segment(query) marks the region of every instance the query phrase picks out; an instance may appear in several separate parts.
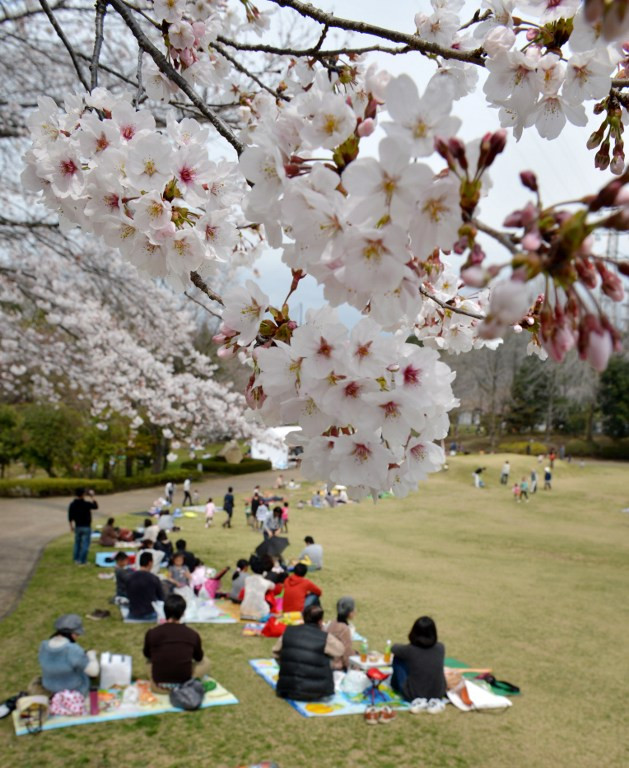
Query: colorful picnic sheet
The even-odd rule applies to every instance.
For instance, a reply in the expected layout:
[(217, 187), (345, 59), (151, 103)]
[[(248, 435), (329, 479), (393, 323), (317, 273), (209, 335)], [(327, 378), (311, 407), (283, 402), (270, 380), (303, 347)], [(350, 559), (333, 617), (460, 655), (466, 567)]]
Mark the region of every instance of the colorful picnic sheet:
[[(185, 624), (234, 624), (239, 621), (217, 606), (219, 611), (218, 615), (208, 616), (203, 610), (204, 601), (199, 601), (200, 608), (199, 613), (185, 614), (181, 622)], [(154, 624), (159, 622), (152, 620), (144, 620), (132, 619), (128, 617), (129, 610), (127, 605), (120, 605), (119, 608), (124, 623), (141, 623)], [(211, 603), (214, 601), (207, 601)]]
[[(167, 695), (151, 694), (151, 701), (140, 705), (123, 703), (124, 689), (112, 689), (99, 692), (99, 706), (101, 711), (97, 715), (63, 716), (51, 715), (43, 724), (42, 730), (46, 731), (60, 728), (99, 723), (170, 713), (179, 713), (183, 710), (171, 706)], [(217, 683), (216, 688), (206, 693), (201, 708), (230, 705), (239, 703), (237, 698), (223, 687)], [(20, 736), (30, 733), (14, 710), (12, 714), (16, 735)], [(86, 698), (86, 708), (89, 712), (89, 700)], [(146, 686), (150, 685), (146, 680)]]
[[(292, 706), (304, 717), (327, 717), (347, 715), (363, 714), (370, 699), (364, 694), (350, 694), (342, 692), (337, 692), (332, 696), (317, 702), (301, 702), (285, 699)], [(279, 668), (277, 662), (272, 659), (254, 659), (249, 662), (255, 672), (259, 675), (275, 690), (276, 686)], [(379, 699), (379, 703), (386, 704), (397, 710), (406, 710), (410, 705), (391, 689), (389, 685), (382, 683), (379, 689), (383, 696)]]

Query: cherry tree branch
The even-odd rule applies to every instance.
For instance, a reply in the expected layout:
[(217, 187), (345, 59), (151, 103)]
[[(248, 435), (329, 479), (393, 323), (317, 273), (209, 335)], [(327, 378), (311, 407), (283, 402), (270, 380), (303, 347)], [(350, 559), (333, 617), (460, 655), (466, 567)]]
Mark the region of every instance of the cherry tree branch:
[(292, 9), (305, 18), (309, 18), (329, 27), (373, 36), (388, 40), (392, 42), (405, 44), (410, 50), (414, 50), (426, 55), (438, 55), (448, 59), (453, 59), (468, 63), (484, 66), (483, 53), (482, 48), (471, 51), (461, 51), (450, 48), (445, 48), (436, 44), (423, 40), (418, 36), (400, 32), (364, 22), (341, 18), (298, 0), (269, 0), (274, 4)]
[(288, 97), (266, 85), (258, 76), (249, 70), (228, 53), (222, 45), (217, 42), (213, 43), (213, 48), (217, 51), (234, 66), (235, 69), (247, 76), (275, 98), (279, 98), (285, 101), (291, 101)]
[(93, 52), (90, 65), (91, 81), (91, 90), (94, 90), (98, 85), (98, 76), (99, 60), (102, 48), (104, 33), (104, 20), (107, 9), (107, 0), (97, 0), (96, 4), (95, 21), (95, 35)]
[(108, 0), (108, 2), (121, 16), (136, 39), (140, 48), (150, 55), (160, 71), (164, 74), (182, 90), (188, 98), (209, 121), (217, 131), (236, 151), (240, 155), (244, 149), (243, 145), (231, 130), (213, 111), (209, 109), (201, 98), (196, 93), (193, 88), (168, 60), (161, 51), (157, 49), (144, 33), (136, 21), (131, 10), (122, 0)]
[(485, 224), (476, 219), (472, 222), (476, 228), (491, 237), (502, 245), (513, 255), (519, 253), (518, 248), (507, 233), (500, 232)]
[(224, 306), (224, 302), (220, 295), (213, 291), (196, 271), (191, 271), (190, 278), (193, 284), (212, 300), (217, 302), (222, 306)]
[(185, 296), (204, 310), (209, 313), (214, 317), (220, 320), (222, 319), (222, 315), (204, 304), (196, 299), (196, 298), (186, 291), (183, 292)]
[(57, 35), (65, 47), (69, 54), (76, 72), (80, 81), (86, 90), (89, 91), (90, 87), (88, 82), (85, 78), (79, 63), (77, 55), (69, 42), (46, 0), (39, 0), (41, 6)]
[(470, 317), (474, 319), (482, 320), (486, 317), (482, 314), (478, 313), (458, 307), (452, 305), (438, 298), (432, 294), (422, 286), (420, 286), (419, 291), (423, 296), (433, 301), (438, 305), (445, 310)]
[(374, 45), (357, 48), (343, 48), (322, 50), (318, 47), (319, 43), (312, 47), (305, 49), (283, 48), (265, 44), (248, 44), (235, 41), (219, 35), (217, 39), (220, 43), (244, 52), (256, 52), (287, 56), (298, 58), (313, 58), (320, 59), (344, 55), (360, 55), (372, 52), (380, 52), (395, 55), (409, 53), (412, 49), (407, 45), (395, 48), (378, 45)]

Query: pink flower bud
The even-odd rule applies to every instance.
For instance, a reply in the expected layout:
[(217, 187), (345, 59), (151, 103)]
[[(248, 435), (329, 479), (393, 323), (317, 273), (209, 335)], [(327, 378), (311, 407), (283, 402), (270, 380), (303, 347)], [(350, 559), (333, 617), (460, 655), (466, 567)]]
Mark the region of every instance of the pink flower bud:
[(357, 133), (359, 137), (363, 138), (371, 135), (375, 131), (376, 127), (376, 121), (372, 118), (367, 118), (360, 123), (357, 128)]
[(599, 372), (604, 371), (613, 350), (613, 341), (611, 336), (606, 330), (600, 333), (596, 332), (590, 333), (588, 339), (585, 351), (585, 358), (592, 367)]
[(522, 246), (527, 250), (531, 251), (535, 251), (539, 248), (542, 243), (542, 239), (540, 234), (538, 230), (533, 230), (525, 235), (522, 241)]
[(520, 179), (523, 185), (527, 188), (534, 192), (538, 192), (538, 187), (536, 175), (531, 171), (522, 171), (520, 174)]

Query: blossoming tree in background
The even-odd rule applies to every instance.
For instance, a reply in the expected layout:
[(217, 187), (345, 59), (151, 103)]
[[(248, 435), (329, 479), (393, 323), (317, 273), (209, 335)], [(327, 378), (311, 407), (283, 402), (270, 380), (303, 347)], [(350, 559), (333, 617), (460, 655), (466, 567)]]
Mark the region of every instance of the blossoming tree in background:
[[(442, 464), (443, 455), (436, 442), (448, 433), (448, 411), (455, 406), (449, 369), (439, 358), (439, 350), (462, 352), (497, 341), (512, 326), (530, 333), (530, 352), (559, 361), (573, 348), (600, 371), (621, 340), (596, 298), (599, 291), (616, 302), (624, 298), (619, 272), (627, 274), (629, 265), (595, 254), (593, 232), (604, 229), (626, 230), (629, 223), (622, 134), (629, 81), (624, 35), (629, 29), (627, 3), (613, 0), (485, 0), (469, 20), (462, 17), (463, 0), (431, 0), (432, 13), (418, 13), (403, 32), (339, 17), (297, 0), (270, 0), (257, 6), (249, 0), (160, 0), (133, 4), (118, 0), (97, 0), (90, 51), (81, 50), (65, 33), (73, 3), (54, 9), (41, 0), (41, 9), (75, 68), (80, 87), (60, 104), (43, 94), (28, 119), (32, 140), (22, 181), (59, 219), (62, 230), (87, 232), (150, 276), (164, 278), (181, 290), (193, 283), (223, 315), (217, 338), (223, 355), (241, 355), (253, 367), (246, 398), (267, 423), (299, 423), (305, 475), (353, 485), (356, 495), (392, 488), (401, 495)], [(480, 198), (491, 195), (489, 171), (512, 139), (529, 129), (558, 142), (566, 122), (585, 127), (588, 108), (600, 116), (600, 126), (587, 140), (598, 169), (610, 168), (617, 178), (572, 204), (548, 204), (533, 169), (523, 169), (520, 178), (531, 200), (501, 223), (478, 219)], [(250, 250), (261, 233), (290, 269), (285, 301), (276, 308), (253, 281), (217, 292), (213, 276), (239, 252)], [(496, 130), (465, 144), (453, 105), (481, 84), (489, 106), (496, 109)], [(424, 83), (404, 74), (394, 77), (369, 62), (373, 50), (399, 55), (417, 51), (434, 61), (434, 74)], [(322, 285), (326, 304), (298, 325), (290, 309), (306, 274)], [(299, 19), (306, 44), (262, 42), (273, 28), (273, 17)], [(340, 322), (334, 309), (348, 303), (365, 316), (351, 331)], [(487, 263), (480, 235), (492, 237), (507, 255), (501, 264)], [(328, 43), (339, 30), (345, 33), (342, 44)]]

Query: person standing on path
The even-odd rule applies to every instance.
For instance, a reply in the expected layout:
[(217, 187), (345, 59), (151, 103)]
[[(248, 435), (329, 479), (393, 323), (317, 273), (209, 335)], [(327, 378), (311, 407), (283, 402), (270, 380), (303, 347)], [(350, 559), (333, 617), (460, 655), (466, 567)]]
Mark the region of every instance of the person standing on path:
[(504, 462), (502, 467), (500, 479), (500, 483), (504, 485), (508, 484), (510, 472), (510, 464), (508, 460)]
[(226, 520), (223, 522), (222, 527), (231, 528), (231, 520), (233, 512), (234, 504), (233, 488), (229, 487), (227, 492), (224, 497), (223, 504), (223, 508), (227, 515)]
[(192, 497), (190, 492), (191, 490), (191, 481), (188, 477), (184, 480), (183, 487), (184, 496), (183, 499), (182, 506), (192, 505)]
[(536, 493), (538, 484), (538, 475), (536, 469), (532, 469), (530, 475), (530, 486), (531, 494)]
[(169, 505), (172, 505), (173, 501), (174, 493), (174, 486), (173, 482), (169, 480), (165, 485), (164, 492), (165, 497)]
[(91, 489), (87, 494), (84, 488), (78, 488), (76, 492), (76, 497), (70, 504), (68, 510), (68, 517), (70, 529), (75, 535), (73, 558), (74, 562), (79, 565), (86, 565), (87, 559), (91, 538), (92, 510), (98, 509), (98, 504), (94, 497), (94, 493)]

